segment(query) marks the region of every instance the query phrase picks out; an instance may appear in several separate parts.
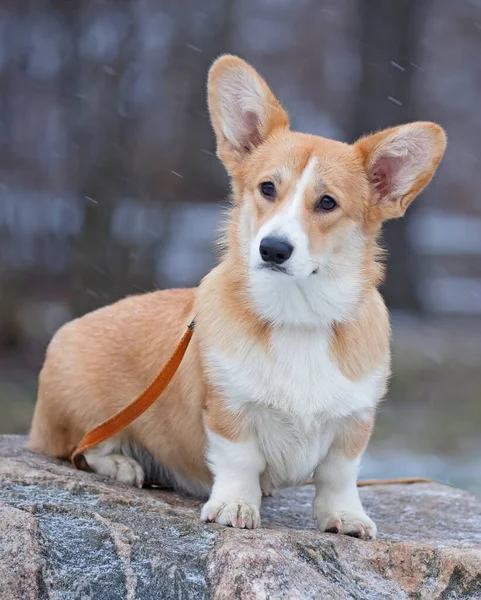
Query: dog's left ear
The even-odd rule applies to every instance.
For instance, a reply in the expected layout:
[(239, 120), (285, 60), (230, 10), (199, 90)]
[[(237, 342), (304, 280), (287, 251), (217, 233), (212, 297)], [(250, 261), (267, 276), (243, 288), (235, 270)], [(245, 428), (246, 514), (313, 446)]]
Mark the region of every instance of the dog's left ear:
[(430, 181), (444, 153), (446, 145), (446, 136), (444, 130), (438, 125), (428, 122), (415, 122), (385, 130), (359, 140), (355, 145), (360, 153), (372, 186), (373, 196), (372, 211), (376, 219), (383, 220), (400, 217), (404, 214), (408, 206)]
[(287, 128), (289, 124), (288, 117), (265, 82), (255, 69), (239, 58), (231, 55), (224, 55), (215, 61), (210, 70), (208, 80), (208, 100), (211, 117), (217, 140), (217, 154), (231, 174), (247, 155), (266, 140), (269, 135), (277, 128)]

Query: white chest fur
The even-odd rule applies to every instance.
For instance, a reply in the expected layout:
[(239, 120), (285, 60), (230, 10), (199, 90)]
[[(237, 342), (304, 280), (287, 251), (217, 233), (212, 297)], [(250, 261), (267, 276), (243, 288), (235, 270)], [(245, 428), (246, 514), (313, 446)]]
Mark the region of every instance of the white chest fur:
[(209, 379), (223, 395), (229, 408), (235, 412), (242, 411), (248, 415), (252, 429), (256, 434), (261, 448), (266, 458), (269, 477), (276, 486), (297, 483), (309, 474), (318, 462), (327, 452), (332, 441), (335, 425), (341, 419), (373, 407), (379, 398), (379, 392), (383, 369), (382, 364), (378, 369), (361, 380), (354, 382), (345, 377), (329, 355), (328, 329), (307, 330), (288, 326), (274, 330), (268, 351), (246, 337), (238, 337), (234, 339), (228, 353), (212, 347), (207, 352), (205, 359)]

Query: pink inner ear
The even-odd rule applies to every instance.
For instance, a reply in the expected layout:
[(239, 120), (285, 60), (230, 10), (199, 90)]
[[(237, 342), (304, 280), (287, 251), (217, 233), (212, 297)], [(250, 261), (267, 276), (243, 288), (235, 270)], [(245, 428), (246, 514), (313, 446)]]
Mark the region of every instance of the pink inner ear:
[(378, 170), (374, 171), (371, 178), (372, 182), (377, 190), (377, 191), (382, 192), (386, 189), (387, 185), (387, 181), (384, 175)]
[(396, 184), (396, 177), (403, 166), (405, 160), (400, 157), (384, 156), (376, 160), (371, 171), (371, 180), (377, 190), (381, 195), (383, 197), (392, 192), (393, 192)]
[(258, 146), (261, 142), (259, 128), (260, 127), (259, 118), (253, 111), (247, 111), (244, 115), (243, 120), (241, 138), (241, 144), (246, 151), (250, 152), (254, 148)]

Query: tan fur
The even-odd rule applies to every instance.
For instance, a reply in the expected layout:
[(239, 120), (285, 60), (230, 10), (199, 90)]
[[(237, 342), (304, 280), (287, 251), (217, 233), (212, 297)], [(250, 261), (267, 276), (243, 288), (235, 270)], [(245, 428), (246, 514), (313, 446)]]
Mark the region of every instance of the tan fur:
[(370, 438), (374, 425), (374, 413), (366, 420), (346, 419), (339, 433), (334, 439), (333, 448), (340, 451), (347, 458), (352, 460), (364, 451)]
[(207, 394), (204, 409), (204, 421), (209, 430), (218, 435), (231, 441), (241, 441), (246, 439), (246, 431), (245, 422), (242, 414), (238, 413), (233, 413), (226, 408), (223, 397), (213, 389)]
[[(49, 346), (44, 367), (40, 375), (38, 399), (31, 432), (30, 447), (34, 450), (67, 458), (86, 431), (108, 417), (136, 397), (158, 373), (174, 349), (193, 313), (195, 290), (170, 290), (130, 297), (89, 314), (64, 326), (56, 335)], [(159, 401), (128, 427), (123, 434), (124, 439), (140, 442), (153, 457), (184, 475), (203, 481), (209, 481), (210, 475), (204, 463), (205, 435), (202, 420), (202, 406), (205, 402), (204, 380), (196, 347), (198, 342), (195, 335), (176, 376)]]
[[(158, 461), (184, 476), (206, 484), (212, 479), (204, 458), (206, 447), (204, 420), (211, 431), (234, 441), (245, 436), (244, 415), (230, 413), (218, 391), (208, 386), (202, 357), (212, 344), (229, 355), (234, 340), (246, 337), (268, 356), (273, 325), (257, 317), (247, 286), (247, 266), (241, 252), (239, 236), (242, 210), (249, 210), (256, 231), (286, 203), (311, 156), (316, 156), (314, 181), (303, 194), (302, 221), (311, 249), (319, 254), (326, 243), (339, 239), (354, 223), (360, 226), (365, 238), (362, 259), (362, 289), (358, 304), (347, 322), (332, 324), (330, 353), (345, 376), (355, 382), (380, 365), (385, 365), (385, 380), (388, 376), (390, 328), (386, 309), (377, 289), (384, 273), (378, 259), (377, 237), (384, 219), (400, 215), (431, 178), (445, 149), (445, 134), (437, 125), (422, 123), (395, 128), (364, 138), (352, 145), (290, 131), (288, 117), (257, 72), (238, 58), (226, 56), (214, 63), (209, 76), (209, 106), (217, 139), (218, 152), (232, 178), (233, 200), (225, 235), (226, 249), (221, 262), (202, 282), (197, 290), (171, 290), (130, 297), (65, 325), (52, 339), (40, 377), (38, 398), (29, 441), (33, 450), (67, 458), (86, 431), (134, 399), (158, 373), (180, 339), (190, 318), (195, 314), (197, 324), (193, 339), (179, 370), (161, 399), (119, 435), (121, 440), (140, 444)], [(384, 187), (378, 184), (376, 168), (391, 154), (400, 155), (413, 133), (429, 148), (429, 155), (419, 155), (426, 167)], [(335, 442), (349, 459), (362, 452), (369, 438), (374, 418), (362, 422), (348, 420)], [(252, 81), (255, 90), (240, 108), (251, 115), (242, 131), (236, 131), (237, 121), (234, 117), (225, 126), (229, 95), (238, 94), (237, 82)], [(315, 210), (317, 200), (324, 194), (333, 195), (340, 207), (326, 215)], [(258, 189), (265, 179), (275, 180), (278, 194), (275, 202), (268, 202)], [(336, 249), (338, 261), (343, 261), (343, 248), (341, 243)], [(402, 196), (395, 195), (402, 188)]]
[(378, 291), (371, 288), (360, 307), (357, 319), (343, 323), (336, 323), (333, 327), (331, 343), (331, 355), (345, 376), (354, 381), (361, 379), (365, 374), (371, 371), (389, 355), (390, 337), (390, 325), (387, 310)]
[(422, 136), (429, 141), (431, 148), (429, 156), (419, 156), (418, 165), (412, 165), (413, 169), (419, 168), (420, 170), (412, 185), (407, 189), (393, 202), (391, 197), (387, 201), (373, 186), (375, 206), (370, 210), (369, 223), (378, 223), (387, 219), (399, 217), (403, 215), (411, 202), (417, 197), (430, 181), (444, 154), (446, 146), (446, 135), (443, 129), (437, 124), (426, 122), (418, 122), (407, 125), (394, 127), (360, 139), (354, 146), (359, 153), (370, 178), (372, 179), (372, 171), (377, 160), (388, 153), (391, 146), (396, 146), (400, 133), (410, 128), (417, 133), (422, 132)]
[[(256, 318), (246, 291), (245, 273), (239, 271), (237, 262), (226, 259), (204, 278), (199, 289), (199, 298), (197, 304), (198, 323), (197, 328), (198, 337), (204, 340), (215, 340), (216, 345), (223, 350), (229, 351), (233, 337), (237, 335), (246, 335), (255, 340), (261, 346), (267, 350), (269, 346), (270, 325)], [(221, 280), (222, 285), (218, 285)]]

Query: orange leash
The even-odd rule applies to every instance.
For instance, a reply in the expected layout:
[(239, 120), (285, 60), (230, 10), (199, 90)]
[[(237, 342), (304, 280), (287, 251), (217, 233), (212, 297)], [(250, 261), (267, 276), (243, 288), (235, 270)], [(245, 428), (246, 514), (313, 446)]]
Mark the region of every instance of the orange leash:
[(142, 393), (133, 401), (109, 418), (86, 433), (72, 454), (71, 461), (74, 467), (81, 470), (90, 470), (84, 455), (86, 450), (106, 440), (125, 428), (148, 409), (164, 391), (178, 370), (192, 337), (195, 325), (195, 319), (193, 319), (173, 353), (158, 375)]
[[(401, 478), (387, 479), (371, 480), (357, 481), (357, 487), (364, 487), (378, 485), (388, 485), (405, 484), (426, 483), (430, 483), (434, 482), (430, 479), (417, 477), (410, 478)], [(314, 484), (314, 480), (310, 480), (306, 481), (303, 485), (310, 485)]]
[(427, 483), (432, 483), (432, 479), (417, 477), (413, 477), (411, 478), (400, 478), (390, 479), (372, 480), (358, 481), (357, 484), (358, 487), (362, 487), (376, 485), (383, 485), (404, 484)]
[[(84, 455), (86, 450), (103, 442), (122, 430), (142, 414), (161, 396), (179, 368), (192, 337), (195, 325), (195, 319), (193, 319), (173, 353), (158, 375), (142, 393), (133, 401), (106, 420), (87, 432), (73, 452), (71, 458), (72, 465), (80, 470), (91, 471)], [(397, 479), (358, 481), (357, 486), (361, 487), (375, 485), (425, 483), (432, 481), (424, 478), (401, 478)], [(303, 485), (312, 484), (314, 480), (309, 480)]]

